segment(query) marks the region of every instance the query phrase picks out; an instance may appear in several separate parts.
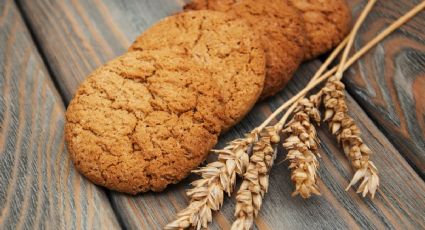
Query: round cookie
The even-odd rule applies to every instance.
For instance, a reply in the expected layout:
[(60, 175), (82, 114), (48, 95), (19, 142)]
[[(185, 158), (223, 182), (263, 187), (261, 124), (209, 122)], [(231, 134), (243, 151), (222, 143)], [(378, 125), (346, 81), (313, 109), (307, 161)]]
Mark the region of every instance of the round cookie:
[(345, 0), (290, 0), (293, 5), (301, 12), (305, 24), (307, 41), (306, 47), (305, 60), (312, 59), (328, 51), (339, 44), (349, 32), (350, 28), (351, 15), (350, 10)]
[(201, 68), (186, 58), (182, 58), (171, 51), (163, 50), (159, 51), (139, 51), (126, 54), (110, 62), (96, 70), (82, 83), (67, 109), (66, 116), (65, 135), (70, 155), (76, 168), (84, 175), (95, 183), (113, 190), (134, 194), (150, 190), (161, 191), (169, 184), (176, 183), (184, 178), (205, 159), (210, 149), (215, 145), (222, 126), (220, 119), (224, 110), (223, 103), (217, 84), (211, 77), (211, 73)]
[(225, 110), (224, 130), (226, 130), (242, 119), (249, 111), (257, 101), (262, 90), (265, 76), (265, 54), (258, 39), (249, 26), (244, 20), (234, 18), (229, 16), (224, 13), (211, 11), (193, 11), (182, 13), (165, 18), (154, 25), (137, 38), (129, 50), (156, 50), (166, 48), (172, 49), (184, 55), (189, 55), (199, 65), (209, 69), (213, 74), (213, 79), (217, 81), (220, 87), (224, 102)]
[(303, 21), (298, 11), (285, 0), (240, 0), (236, 1), (232, 0), (194, 0), (183, 8), (186, 10), (199, 10), (206, 9), (225, 12), (234, 16), (245, 19), (259, 36), (266, 54), (266, 78), (261, 97), (263, 98), (274, 95), (283, 88), (292, 77), (295, 71), (304, 58), (305, 33)]

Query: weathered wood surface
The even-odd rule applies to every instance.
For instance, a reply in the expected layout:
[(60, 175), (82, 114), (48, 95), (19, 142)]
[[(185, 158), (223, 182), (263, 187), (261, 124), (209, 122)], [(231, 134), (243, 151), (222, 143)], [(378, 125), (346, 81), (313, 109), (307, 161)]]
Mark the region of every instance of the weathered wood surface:
[[(344, 81), (349, 85), (348, 90), (389, 139), (423, 178), (425, 178), (425, 102), (424, 98), (425, 92), (425, 12), (422, 12), (387, 38), (378, 46), (370, 51), (365, 57), (352, 68)], [(386, 0), (378, 1), (374, 9), (368, 17), (361, 29), (355, 43), (356, 51), (390, 24), (417, 4), (423, 0)], [(349, 1), (355, 14), (359, 14), (360, 7), (365, 0)]]
[[(425, 228), (425, 184), (403, 158), (354, 101), (349, 98), (351, 112), (364, 132), (364, 139), (376, 153), (374, 159), (380, 171), (382, 186), (375, 200), (363, 199), (352, 190), (347, 193), (344, 189), (351, 177), (352, 172), (340, 148), (335, 144), (335, 140), (324, 127), (319, 129), (319, 136), (323, 144), (320, 173), (321, 177), (320, 186), (324, 195), (307, 200), (303, 200), (298, 197), (292, 199), (290, 195), (293, 188), (290, 181), (286, 162), (275, 166), (271, 176), (271, 187), (259, 217), (256, 221), (256, 229), (305, 228)], [(111, 0), (99, 1), (25, 1), (19, 2), (49, 63), (66, 101), (70, 100), (79, 83), (96, 67), (124, 52), (132, 40), (142, 31), (159, 19), (180, 9), (182, 1), (163, 0), (159, 1), (115, 1)], [(133, 196), (110, 192), (112, 204), (127, 228), (133, 229), (159, 228), (172, 219), (174, 214), (188, 203), (183, 191), (192, 178), (161, 193), (149, 193)], [(302, 66), (295, 80), (279, 95), (274, 98), (258, 104), (244, 120), (220, 139), (219, 146), (241, 135), (258, 124), (276, 107), (305, 84), (307, 78), (317, 66), (319, 62), (312, 62)], [(222, 211), (214, 215), (213, 229), (228, 228), (233, 220), (234, 202), (227, 199)], [(282, 159), (284, 154), (281, 150), (278, 161)]]
[(53, 84), (13, 1), (0, 1), (0, 229), (120, 229), (117, 220), (104, 191), (83, 178), (73, 167), (65, 148), (63, 135), (64, 115), (64, 105)]

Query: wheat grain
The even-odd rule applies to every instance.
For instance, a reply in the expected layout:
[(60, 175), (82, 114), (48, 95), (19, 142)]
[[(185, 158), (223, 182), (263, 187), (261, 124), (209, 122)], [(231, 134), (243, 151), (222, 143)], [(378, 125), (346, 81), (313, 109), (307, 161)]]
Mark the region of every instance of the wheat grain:
[(274, 126), (270, 126), (265, 128), (261, 135), (261, 138), (253, 145), (253, 152), (250, 158), (250, 162), (246, 171), (243, 177), (244, 179), (237, 193), (235, 215), (236, 219), (233, 223), (231, 229), (236, 230), (247, 230), (251, 229), (255, 217), (257, 216), (262, 204), (263, 197), (268, 190), (269, 182), (269, 172), (273, 164), (273, 162), (276, 156), (276, 149), (273, 145), (279, 143), (280, 139), (278, 132)]
[(208, 224), (212, 219), (212, 211), (218, 211), (223, 202), (225, 191), (230, 197), (236, 182), (236, 174), (243, 175), (249, 163), (249, 156), (248, 154), (253, 143), (258, 139), (258, 135), (256, 129), (244, 138), (237, 139), (229, 143), (226, 147), (221, 150), (214, 150), (218, 155), (218, 160), (192, 172), (199, 174), (201, 178), (191, 183), (193, 187), (185, 192), (190, 199), (190, 204), (184, 209), (177, 214), (177, 219), (165, 226), (165, 229), (178, 229), (187, 228), (191, 226), (197, 229), (206, 228)]
[(320, 114), (317, 108), (319, 96), (315, 95), (309, 99), (304, 98), (300, 100), (294, 112), (294, 116), (288, 123), (283, 131), (288, 136), (282, 146), (288, 151), (286, 158), (290, 163), (289, 168), (291, 171), (291, 179), (295, 185), (295, 191), (291, 194), (294, 196), (299, 194), (303, 198), (308, 198), (313, 194), (320, 195), (319, 189), (317, 185), (317, 169), (319, 165), (316, 156), (319, 156), (318, 149), (318, 140), (315, 127), (310, 121), (315, 121), (317, 124), (320, 123)]
[(357, 192), (362, 193), (363, 197), (370, 193), (372, 198), (373, 198), (379, 185), (379, 179), (377, 170), (374, 164), (370, 159), (372, 152), (366, 144), (365, 144), (360, 136), (361, 133), (354, 121), (348, 114), (348, 108), (346, 104), (344, 91), (345, 85), (336, 77), (331, 77), (321, 91), (324, 93), (323, 101), (325, 109), (324, 121), (328, 122), (331, 132), (336, 136), (338, 141), (342, 146), (345, 154), (350, 161), (351, 165), (356, 172), (348, 186), (347, 190), (352, 186), (362, 180)]
[(372, 199), (379, 185), (379, 178), (377, 174), (377, 170), (372, 161), (369, 160), (369, 157), (372, 152), (363, 142), (360, 136), (360, 130), (357, 126), (352, 118), (348, 114), (348, 108), (345, 100), (344, 85), (341, 81), (344, 71), (344, 67), (347, 62), (348, 55), (354, 42), (355, 37), (361, 25), (377, 0), (369, 0), (366, 6), (363, 10), (349, 35), (349, 38), (336, 72), (334, 77), (329, 78), (327, 82), (321, 91), (324, 94), (323, 101), (325, 108), (325, 116), (324, 121), (328, 121), (331, 132), (335, 135), (342, 146), (346, 156), (347, 156), (356, 172), (353, 178), (347, 188), (348, 189), (362, 179), (363, 180), (358, 189), (357, 192), (361, 192), (364, 197), (370, 192)]

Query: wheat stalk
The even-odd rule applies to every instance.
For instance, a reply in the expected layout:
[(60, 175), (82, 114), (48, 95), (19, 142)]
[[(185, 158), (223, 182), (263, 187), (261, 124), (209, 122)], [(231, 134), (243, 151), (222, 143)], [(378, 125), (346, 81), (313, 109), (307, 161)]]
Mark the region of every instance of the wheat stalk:
[(260, 136), (260, 139), (253, 145), (253, 150), (247, 170), (243, 176), (244, 179), (237, 193), (235, 215), (236, 219), (233, 223), (231, 229), (238, 230), (250, 229), (253, 224), (254, 219), (258, 214), (261, 207), (263, 197), (268, 190), (269, 182), (269, 171), (271, 168), (276, 155), (276, 149), (273, 145), (279, 144), (280, 138), (275, 126), (269, 126), (264, 129)]
[(283, 146), (288, 152), (285, 160), (289, 160), (290, 163), (289, 168), (291, 171), (291, 179), (295, 185), (295, 191), (291, 194), (294, 196), (299, 194), (303, 198), (308, 198), (313, 194), (320, 195), (319, 189), (317, 185), (317, 168), (320, 166), (316, 156), (320, 156), (318, 152), (318, 144), (319, 142), (315, 128), (311, 121), (317, 122), (315, 124), (320, 124), (320, 114), (317, 108), (319, 104), (320, 95), (315, 95), (308, 99), (304, 98), (299, 101), (294, 113), (293, 117), (288, 123), (283, 131), (288, 136), (283, 144)]
[(356, 172), (353, 178), (347, 188), (347, 190), (353, 185), (362, 180), (357, 192), (365, 196), (370, 193), (373, 198), (379, 185), (379, 179), (376, 168), (373, 162), (369, 160), (370, 156), (372, 152), (366, 144), (365, 145), (360, 135), (361, 133), (354, 121), (348, 114), (348, 108), (345, 101), (344, 84), (336, 77), (332, 77), (326, 84), (322, 90), (324, 95), (323, 100), (325, 111), (324, 121), (328, 122), (331, 132), (336, 136), (338, 141), (342, 146), (345, 154), (350, 161), (351, 165)]
[(364, 198), (369, 192), (373, 198), (379, 185), (379, 179), (376, 168), (373, 163), (369, 158), (372, 153), (370, 149), (363, 142), (360, 136), (360, 130), (357, 126), (352, 118), (348, 114), (348, 108), (346, 104), (344, 89), (344, 85), (341, 81), (344, 71), (344, 66), (347, 61), (349, 53), (354, 42), (355, 37), (362, 23), (376, 2), (376, 0), (370, 0), (362, 12), (349, 35), (349, 38), (336, 72), (334, 77), (329, 78), (327, 82), (321, 91), (324, 95), (323, 100), (325, 111), (324, 121), (328, 121), (329, 127), (333, 135), (335, 135), (342, 146), (345, 154), (350, 161), (352, 166), (356, 171), (354, 176), (346, 190), (348, 189), (362, 179), (363, 180), (359, 187), (357, 192), (361, 192)]
[[(288, 152), (286, 159), (290, 161), (291, 179), (295, 185), (295, 190), (292, 195), (299, 195), (303, 198), (309, 198), (312, 194), (321, 195), (317, 183), (317, 171), (319, 164), (316, 156), (319, 156), (318, 149), (318, 140), (315, 127), (311, 122), (313, 120), (316, 124), (320, 124), (320, 114), (317, 108), (319, 107), (323, 93), (320, 90), (319, 93), (310, 97), (310, 99), (302, 98), (298, 100), (293, 118), (286, 126), (286, 128), (283, 132), (287, 134), (287, 138), (283, 144), (283, 146)], [(337, 47), (323, 65), (327, 67), (345, 46), (341, 64), (335, 73), (342, 76), (344, 65), (348, 58), (349, 50), (353, 42), (358, 30), (375, 3), (377, 0), (370, 0), (363, 10), (355, 24), (353, 29), (341, 45)], [(313, 78), (313, 80), (322, 74), (319, 70)]]
[(190, 200), (188, 207), (177, 213), (177, 219), (165, 226), (165, 229), (178, 229), (187, 228), (191, 226), (197, 229), (206, 228), (208, 223), (212, 221), (212, 211), (219, 210), (223, 202), (225, 191), (230, 197), (236, 182), (236, 174), (243, 175), (249, 163), (249, 157), (248, 153), (253, 143), (257, 140), (258, 135), (256, 129), (243, 138), (237, 139), (229, 143), (226, 147), (221, 150), (213, 151), (218, 154), (218, 160), (208, 164), (204, 167), (193, 171), (201, 176), (201, 179), (196, 180), (190, 184), (194, 187), (186, 192)]

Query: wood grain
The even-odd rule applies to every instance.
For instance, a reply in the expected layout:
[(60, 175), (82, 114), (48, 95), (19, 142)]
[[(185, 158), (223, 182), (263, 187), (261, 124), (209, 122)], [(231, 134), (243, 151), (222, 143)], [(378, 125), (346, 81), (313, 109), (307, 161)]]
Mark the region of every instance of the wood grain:
[(117, 220), (104, 191), (84, 179), (73, 167), (64, 146), (63, 130), (64, 120), (64, 105), (54, 87), (43, 63), (36, 49), (13, 1), (0, 1), (0, 229), (120, 229)]
[[(392, 34), (376, 47), (369, 52), (363, 59), (354, 66), (346, 77), (345, 82), (349, 85), (348, 90), (389, 139), (423, 178), (425, 178), (425, 102), (424, 98), (425, 84), (425, 11), (421, 13)], [(360, 30), (355, 43), (355, 50), (359, 49), (367, 42), (399, 17), (418, 4), (422, 0), (408, 0), (402, 1), (394, 0), (378, 1), (378, 2)], [(349, 1), (355, 14), (358, 14), (365, 0)]]
[[(280, 229), (285, 228), (302, 229), (306, 228), (319, 229), (327, 228), (344, 229), (369, 228), (373, 229), (392, 228), (425, 228), (425, 184), (407, 163), (399, 153), (353, 100), (349, 97), (350, 111), (363, 131), (365, 140), (375, 153), (374, 160), (380, 170), (382, 186), (375, 200), (363, 199), (351, 190), (347, 193), (343, 190), (352, 176), (352, 172), (341, 150), (336, 144), (334, 139), (323, 126), (319, 131), (319, 136), (322, 142), (320, 177), (320, 185), (323, 195), (305, 201), (297, 197), (292, 199), (290, 195), (293, 189), (286, 163), (277, 164), (272, 171), (270, 192), (266, 197), (263, 208), (255, 223), (257, 229)], [(90, 72), (105, 61), (123, 53), (132, 40), (148, 26), (166, 15), (176, 12), (181, 6), (181, 2), (164, 0), (158, 1), (125, 1), (125, 3), (111, 0), (100, 1), (25, 1), (19, 1), (29, 21), (65, 97), (66, 102), (70, 100), (79, 83)], [(160, 193), (147, 193), (136, 196), (128, 196), (120, 193), (110, 192), (112, 204), (127, 229), (158, 229), (173, 218), (173, 215), (187, 204), (184, 190), (193, 177)], [(273, 110), (303, 86), (319, 63), (317, 61), (304, 64), (288, 87), (277, 96), (258, 104), (244, 120), (220, 139), (219, 147), (248, 131), (257, 125)], [(211, 229), (228, 229), (233, 219), (234, 201), (227, 198), (222, 211), (214, 214), (214, 222)], [(278, 161), (283, 159), (284, 152), (280, 151)]]

